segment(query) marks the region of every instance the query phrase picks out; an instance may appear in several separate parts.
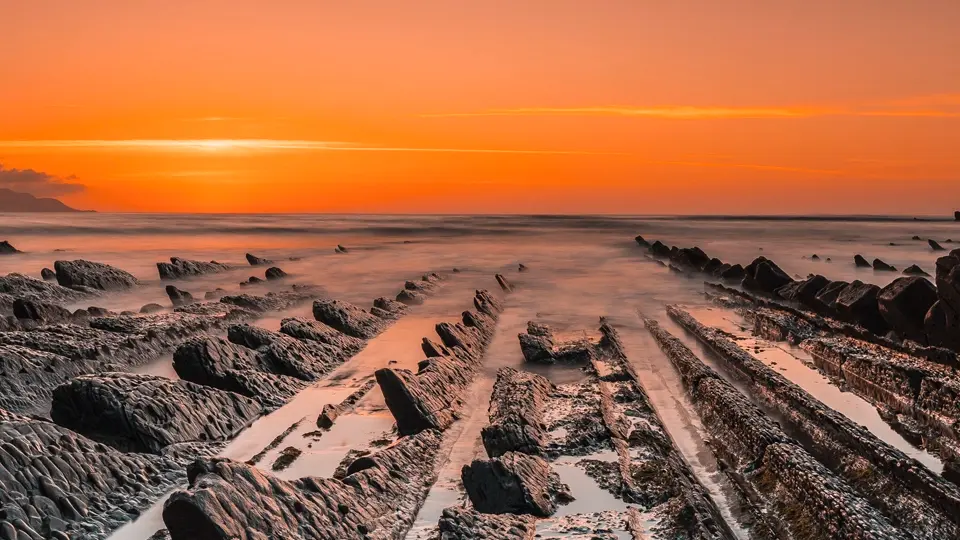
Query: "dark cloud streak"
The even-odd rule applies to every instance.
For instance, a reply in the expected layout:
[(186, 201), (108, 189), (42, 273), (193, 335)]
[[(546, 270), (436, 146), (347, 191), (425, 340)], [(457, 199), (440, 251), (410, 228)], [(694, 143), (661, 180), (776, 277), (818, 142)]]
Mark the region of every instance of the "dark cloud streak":
[(55, 197), (82, 192), (86, 189), (83, 184), (76, 182), (77, 178), (73, 175), (66, 177), (60, 177), (43, 172), (30, 169), (7, 168), (0, 164), (0, 187), (23, 193), (28, 193), (38, 197)]

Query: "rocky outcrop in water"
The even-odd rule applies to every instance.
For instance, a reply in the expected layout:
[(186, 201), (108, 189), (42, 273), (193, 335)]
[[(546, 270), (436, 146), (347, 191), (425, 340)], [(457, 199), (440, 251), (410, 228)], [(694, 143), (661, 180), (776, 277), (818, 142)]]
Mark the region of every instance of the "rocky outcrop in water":
[(756, 259), (744, 269), (745, 274), (741, 284), (745, 289), (752, 290), (756, 290), (768, 293), (773, 293), (777, 290), (794, 281), (794, 280), (772, 261), (762, 256)]
[(534, 540), (536, 534), (535, 517), (527, 515), (518, 516), (511, 514), (496, 515), (492, 514), (482, 514), (474, 510), (464, 508), (453, 507), (444, 509), (439, 522), (439, 540)]
[(161, 312), (165, 310), (164, 306), (156, 303), (149, 303), (142, 306), (139, 311), (140, 314), (155, 314)]
[[(835, 491), (856, 493), (854, 499), (843, 504), (852, 504), (856, 512), (868, 511), (871, 505), (894, 525), (908, 529), (924, 538), (952, 537), (960, 532), (956, 510), (960, 504), (960, 490), (902, 452), (879, 439), (868, 430), (818, 401), (799, 387), (740, 348), (722, 332), (704, 326), (683, 310), (669, 305), (667, 314), (715, 351), (740, 378), (752, 384), (753, 393), (805, 437), (804, 449), (785, 448), (775, 459), (777, 475), (788, 475), (781, 480), (783, 487), (792, 486), (791, 492), (819, 498)], [(780, 512), (794, 505), (812, 504), (799, 498), (776, 503)], [(823, 499), (804, 511), (819, 512), (816, 508), (830, 503)], [(763, 453), (765, 461), (770, 450), (778, 445), (772, 444)], [(839, 478), (833, 479), (824, 471), (828, 469)], [(851, 459), (843, 456), (858, 456), (863, 459)], [(862, 497), (863, 503), (856, 503), (856, 497)], [(854, 489), (842, 487), (846, 482)], [(781, 470), (786, 463), (791, 469)]]
[(282, 279), (288, 276), (288, 274), (278, 267), (271, 267), (266, 270), (265, 274), (265, 278), (269, 281), (273, 281)]
[(8, 255), (22, 253), (7, 241), (5, 240), (0, 242), (0, 255)]
[(45, 281), (56, 281), (56, 273), (50, 269), (45, 267), (41, 271), (41, 278)]
[(928, 243), (932, 250), (935, 251), (945, 251), (945, 248), (936, 241), (932, 239), (928, 239)]
[(895, 267), (886, 263), (878, 258), (873, 260), (872, 266), (875, 271), (887, 271), (891, 272), (896, 271)]
[(949, 255), (938, 259), (936, 265), (937, 300), (925, 316), (924, 326), (927, 337), (931, 345), (936, 345), (946, 347), (956, 351), (960, 351), (960, 250), (953, 250)]
[(462, 468), (462, 476), (463, 486), (475, 509), (483, 513), (496, 514), (529, 514), (540, 517), (548, 517), (556, 511), (559, 494), (567, 490), (549, 464), (541, 458), (516, 452), (509, 452), (499, 457), (487, 460), (476, 460)]
[(210, 387), (232, 392), (258, 400), (267, 409), (279, 408), (298, 392), (307, 386), (306, 382), (294, 377), (270, 372), (268, 366), (264, 366), (255, 351), (235, 344), (223, 338), (217, 337), (196, 337), (179, 346), (173, 356), (173, 366), (178, 375), (184, 380)]
[(879, 291), (877, 299), (880, 313), (890, 328), (899, 335), (925, 345), (927, 341), (924, 325), (925, 316), (938, 298), (936, 289), (930, 281), (922, 277), (900, 277)]
[(265, 258), (258, 257), (250, 253), (246, 253), (245, 257), (249, 264), (252, 266), (269, 265), (273, 263), (273, 261)]
[(94, 293), (90, 291), (78, 291), (56, 284), (15, 273), (0, 277), (0, 296), (5, 296), (9, 298), (10, 308), (12, 308), (12, 301), (17, 298), (26, 299), (32, 299), (61, 305), (78, 302), (91, 297)]
[(159, 276), (161, 280), (170, 280), (188, 278), (203, 275), (223, 272), (229, 270), (231, 266), (215, 261), (207, 262), (184, 259), (177, 257), (171, 257), (169, 263), (165, 262), (157, 262)]
[(236, 538), (273, 538), (313, 540), (366, 540), (372, 538), (401, 538), (410, 526), (423, 499), (425, 489), (432, 481), (435, 460), (440, 448), (440, 438), (435, 431), (426, 431), (402, 439), (398, 443), (371, 456), (359, 458), (346, 468), (346, 476), (341, 479), (307, 477), (294, 481), (285, 481), (265, 474), (255, 467), (223, 459), (209, 459), (196, 462), (188, 470), (190, 488), (172, 494), (164, 506), (163, 518), (172, 540), (226, 540)]
[(878, 335), (884, 335), (889, 328), (886, 322), (881, 315), (878, 300), (880, 290), (878, 286), (865, 283), (856, 280), (841, 290), (833, 304), (840, 319), (850, 323), (859, 325)]
[(179, 289), (172, 285), (166, 285), (165, 291), (175, 308), (176, 307), (194, 303), (196, 301), (192, 294), (186, 291)]
[(863, 257), (857, 253), (854, 257), (855, 266), (859, 268), (871, 268), (871, 264)]
[(519, 452), (538, 456), (547, 445), (548, 437), (543, 415), (545, 405), (553, 389), (553, 385), (542, 376), (509, 368), (503, 368), (497, 372), (497, 377), (490, 402), (489, 415), (490, 424), (481, 430), (481, 437), (485, 450), (490, 457), (499, 457), (508, 452)]
[(386, 325), (384, 320), (352, 304), (339, 300), (316, 300), (313, 305), (313, 312), (315, 319), (349, 336), (364, 339), (368, 339), (382, 332)]
[(130, 273), (106, 264), (82, 260), (67, 261), (61, 260), (54, 263), (58, 283), (65, 287), (81, 291), (90, 289), (103, 291), (127, 289), (139, 284), (138, 280)]
[(930, 276), (930, 274), (925, 271), (920, 267), (915, 264), (904, 269), (903, 274), (908, 275)]
[(13, 313), (16, 318), (22, 320), (28, 320), (38, 324), (53, 323), (70, 322), (74, 320), (74, 314), (68, 310), (56, 304), (35, 300), (16, 299), (13, 303)]
[(141, 374), (106, 373), (78, 377), (54, 390), (51, 417), (58, 424), (125, 451), (160, 453), (168, 446), (182, 443), (195, 442), (207, 443), (228, 440), (260, 415), (262, 408), (259, 402), (239, 395), (184, 381), (176, 381), (164, 377)]
[(387, 405), (396, 420), (399, 433), (403, 435), (430, 429), (444, 430), (459, 416), (462, 405), (463, 393), (473, 378), (487, 344), (493, 335), (496, 321), (503, 308), (496, 299), (485, 290), (475, 292), (474, 303), (477, 310), (463, 312), (461, 323), (438, 323), (436, 330), (444, 346), (437, 356), (432, 356), (421, 362), (416, 373), (404, 369), (384, 368), (376, 371), (375, 375)]
[(576, 339), (558, 343), (549, 327), (530, 321), (527, 332), (518, 334), (522, 354), (527, 362), (546, 364), (558, 363), (568, 363), (572, 364), (589, 362), (594, 351), (594, 345), (587, 339)]
[(345, 356), (339, 349), (324, 343), (298, 340), (285, 334), (246, 324), (232, 325), (228, 330), (228, 339), (233, 343), (257, 350), (259, 364), (263, 370), (296, 378), (305, 381), (312, 381), (320, 379), (344, 360)]

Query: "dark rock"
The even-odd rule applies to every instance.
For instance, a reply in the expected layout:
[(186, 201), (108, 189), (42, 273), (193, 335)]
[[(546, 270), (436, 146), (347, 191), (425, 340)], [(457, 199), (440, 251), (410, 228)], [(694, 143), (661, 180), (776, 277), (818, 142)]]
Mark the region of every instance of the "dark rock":
[(524, 272), (528, 270), (528, 267), (522, 263), (521, 262), (518, 266), (518, 271), (520, 272)]
[(497, 377), (490, 402), (489, 415), (490, 424), (482, 429), (481, 436), (487, 455), (496, 458), (508, 452), (519, 452), (532, 455), (540, 455), (550, 440), (544, 420), (544, 414), (553, 386), (546, 378), (532, 373), (519, 371), (512, 368), (501, 368), (497, 373)]
[(280, 332), (303, 341), (310, 341), (327, 344), (340, 351), (345, 359), (351, 357), (362, 349), (366, 342), (362, 339), (347, 335), (319, 321), (311, 321), (299, 318), (286, 318), (281, 321)]
[(335, 252), (344, 254), (350, 252), (348, 251), (350, 250), (343, 246), (338, 244), (335, 249)]
[(67, 322), (73, 320), (73, 314), (68, 310), (58, 305), (38, 300), (26, 300), (17, 298), (13, 303), (13, 313), (16, 318), (24, 320), (30, 320), (40, 323), (48, 323)]
[(172, 285), (167, 285), (165, 290), (174, 307), (178, 307), (184, 305), (195, 303), (194, 297), (189, 292), (181, 290)]
[(10, 244), (9, 241), (3, 240), (5, 241), (0, 241), (0, 255), (8, 255), (13, 254), (20, 253), (20, 251)]
[(169, 263), (165, 262), (157, 262), (159, 276), (161, 280), (168, 280), (179, 279), (207, 274), (223, 272), (231, 269), (228, 265), (213, 261), (207, 262), (183, 259), (178, 257), (171, 257)]
[(41, 278), (45, 281), (56, 281), (56, 273), (52, 270), (48, 268), (43, 268), (41, 271)]
[(828, 283), (816, 296), (812, 306), (819, 312), (833, 315), (836, 314), (836, 301), (840, 294), (850, 283), (838, 280)]
[(268, 409), (280, 407), (305, 387), (306, 383), (296, 378), (270, 372), (262, 367), (260, 358), (255, 351), (236, 345), (221, 337), (196, 337), (179, 346), (173, 356), (173, 366), (178, 375), (184, 380), (257, 399)]
[(720, 259), (716, 258), (712, 258), (702, 266), (701, 271), (705, 273), (713, 275), (716, 271), (724, 265), (724, 264)]
[(62, 286), (82, 291), (87, 289), (102, 290), (117, 290), (130, 288), (138, 284), (138, 280), (129, 273), (106, 264), (81, 260), (73, 261), (56, 261), (54, 265), (58, 283)]
[(379, 334), (386, 326), (384, 320), (350, 303), (338, 300), (316, 300), (313, 305), (313, 312), (315, 319), (349, 336), (365, 339), (369, 339)]
[(498, 273), (495, 276), (496, 281), (504, 292), (511, 292), (514, 288), (512, 284), (502, 275)]
[(514, 452), (509, 452), (500, 457), (487, 460), (477, 460), (463, 467), (461, 475), (464, 488), (475, 509), (482, 513), (499, 514), (531, 514), (538, 517), (548, 517), (556, 512), (558, 494), (564, 490), (558, 476), (551, 469), (549, 464), (540, 457)]
[(439, 540), (534, 540), (536, 534), (535, 517), (528, 515), (519, 515), (507, 514), (499, 515), (479, 513), (475, 510), (457, 507), (451, 507), (443, 510), (438, 526), (439, 534)]
[(955, 221), (960, 221), (960, 211), (955, 211), (954, 216)]
[(863, 257), (857, 253), (854, 257), (855, 266), (859, 268), (870, 268), (871, 264)]
[(878, 258), (874, 260), (872, 266), (875, 271), (896, 271), (895, 267), (886, 263)]
[(391, 299), (384, 297), (376, 298), (373, 303), (375, 308), (384, 312), (391, 314), (394, 318), (404, 313), (407, 309), (407, 305), (400, 301)]
[(719, 277), (724, 281), (729, 282), (739, 282), (745, 277), (745, 271), (741, 264), (735, 264), (721, 272)]
[(271, 292), (261, 296), (247, 294), (222, 296), (219, 303), (234, 305), (253, 311), (263, 312), (268, 311), (279, 311), (299, 305), (317, 296), (318, 292), (308, 289), (299, 289), (295, 288), (291, 290)]
[(278, 280), (284, 278), (289, 275), (281, 269), (277, 267), (271, 267), (266, 270), (265, 275), (266, 279), (271, 281), (274, 280)]
[(956, 351), (960, 351), (960, 316), (938, 299), (929, 310), (924, 319), (924, 330), (928, 341), (931, 345), (949, 348)]
[(922, 240), (921, 236), (915, 235), (910, 239), (917, 241)]
[(406, 531), (423, 502), (425, 490), (413, 487), (430, 485), (434, 479), (434, 466), (440, 447), (440, 437), (433, 430), (400, 439), (396, 445), (353, 462), (346, 477), (332, 479), (309, 477), (288, 481), (269, 476), (253, 466), (222, 459), (209, 459), (196, 462), (187, 469), (191, 488), (173, 493), (164, 506), (163, 518), (172, 540), (285, 539), (318, 540), (362, 540), (372, 538), (395, 538), (391, 531)]
[(122, 450), (159, 453), (169, 445), (187, 442), (211, 442), (228, 440), (260, 415), (262, 408), (258, 402), (231, 392), (226, 392), (183, 381), (175, 381), (164, 377), (142, 374), (107, 373), (96, 375), (83, 375), (54, 390), (51, 416), (58, 424)]
[(933, 251), (945, 251), (945, 247), (944, 249), (939, 243), (932, 239), (928, 239), (928, 243)]
[(782, 288), (777, 290), (778, 295), (788, 300), (793, 300), (812, 307), (816, 305), (816, 301), (817, 297), (830, 282), (828, 279), (821, 275), (815, 275), (805, 280), (796, 282), (789, 284)]
[(302, 341), (285, 334), (246, 324), (231, 325), (228, 330), (228, 339), (233, 343), (257, 350), (259, 368), (264, 371), (296, 378), (305, 381), (313, 381), (322, 377), (341, 363), (346, 357), (341, 350), (328, 344), (311, 341)]
[(246, 253), (245, 257), (250, 265), (255, 266), (264, 265), (268, 265), (274, 263), (271, 260), (263, 258), (258, 257), (250, 253)]
[(697, 270), (701, 270), (710, 260), (709, 256), (704, 251), (698, 247), (691, 248), (686, 248), (678, 249), (676, 253), (671, 258), (680, 265)]
[(773, 293), (778, 289), (792, 282), (794, 280), (772, 261), (761, 256), (756, 259), (744, 269), (745, 274), (741, 285), (746, 289), (751, 290), (757, 290), (769, 293)]
[(811, 260), (818, 261), (820, 260), (820, 258), (817, 254), (813, 254), (811, 257)]
[(139, 313), (144, 314), (149, 314), (161, 312), (165, 309), (162, 305), (155, 303), (150, 303), (144, 305), (140, 308)]
[(458, 418), (463, 402), (463, 395), (474, 376), (483, 352), (493, 335), (496, 318), (502, 309), (486, 291), (481, 290), (476, 292), (474, 300), (478, 312), (465, 311), (462, 316), (463, 323), (439, 323), (435, 329), (449, 355), (432, 357), (420, 363), (418, 373), (402, 369), (384, 368), (376, 371), (375, 376), (388, 407), (396, 420), (399, 433), (405, 435), (431, 429), (444, 430)]
[(890, 329), (880, 313), (877, 297), (880, 291), (878, 286), (855, 280), (841, 291), (836, 300), (836, 309), (840, 318), (850, 323), (859, 325), (878, 335), (883, 335)]
[(224, 296), (226, 292), (223, 288), (217, 288), (213, 291), (207, 291), (204, 296), (204, 300), (217, 300)]
[(644, 247), (650, 247), (650, 243), (646, 240), (640, 235), (639, 235), (635, 237), (635, 240), (639, 246)]
[(95, 306), (91, 306), (86, 309), (90, 317), (101, 317), (114, 316), (117, 314), (107, 309)]
[(927, 276), (931, 276), (917, 265), (912, 265), (908, 267), (903, 271), (903, 275), (912, 275)]
[(140, 313), (158, 313), (164, 310), (165, 308), (159, 304), (150, 303), (152, 304), (145, 304), (140, 307)]
[(658, 240), (652, 244), (649, 248), (650, 253), (656, 256), (661, 257), (669, 257), (671, 253), (670, 248)]
[(552, 351), (554, 347), (552, 337), (543, 335), (535, 335), (527, 333), (520, 333), (518, 336), (522, 353), (526, 362), (541, 363), (553, 363)]
[(423, 304), (425, 300), (424, 295), (416, 291), (405, 289), (400, 291), (396, 297), (396, 301), (405, 305), (419, 305)]
[[(135, 513), (116, 509), (145, 508), (182, 478), (181, 468), (169, 459), (143, 454), (126, 454), (97, 443), (50, 422), (25, 417), (0, 410), (0, 444), (3, 448), (2, 513), (1, 537), (16, 539), (31, 539), (102, 538), (104, 534), (135, 517)], [(84, 527), (92, 525), (100, 532), (95, 535)]]
[(328, 404), (324, 405), (320, 414), (316, 422), (317, 427), (323, 429), (330, 429), (333, 425), (338, 415), (338, 411), (336, 406)]
[(923, 277), (902, 277), (895, 280), (881, 290), (878, 296), (879, 310), (889, 327), (900, 335), (923, 344), (927, 342), (924, 326), (924, 319), (927, 313), (937, 300), (937, 291), (933, 284)]

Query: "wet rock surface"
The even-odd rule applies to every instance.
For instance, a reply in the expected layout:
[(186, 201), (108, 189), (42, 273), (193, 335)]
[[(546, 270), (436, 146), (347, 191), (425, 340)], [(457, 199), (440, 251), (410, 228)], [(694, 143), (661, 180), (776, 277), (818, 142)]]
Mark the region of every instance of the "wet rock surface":
[(142, 374), (107, 373), (80, 376), (53, 391), (51, 416), (56, 423), (124, 451), (160, 453), (168, 446), (188, 442), (211, 442), (226, 441), (259, 416), (262, 410), (260, 403), (235, 393), (223, 391), (185, 381), (176, 381), (162, 377)]
[(433, 474), (435, 458), (440, 448), (440, 436), (434, 431), (428, 430), (399, 440), (396, 444), (368, 457), (361, 458), (348, 466), (346, 476), (340, 479), (306, 477), (292, 482), (271, 477), (252, 466), (222, 459), (200, 460), (189, 468), (190, 489), (175, 492), (164, 506), (163, 518), (173, 540), (203, 540), (241, 538), (299, 538), (307, 540), (390, 538), (400, 538), (409, 527)]
[(4, 240), (0, 242), (0, 255), (11, 255), (21, 252), (13, 246), (9, 241)]
[(274, 263), (271, 260), (259, 257), (254, 255), (250, 253), (246, 253), (245, 257), (249, 264), (252, 266), (268, 265)]
[(0, 478), (0, 503), (4, 516), (3, 534), (8, 538), (104, 538), (107, 532), (136, 517), (142, 508), (183, 478), (180, 467), (168, 459), (152, 455), (123, 453), (88, 439), (55, 424), (0, 410), (0, 447), (2, 451), (3, 474)]
[(558, 493), (568, 491), (544, 459), (516, 452), (509, 452), (499, 457), (487, 460), (475, 460), (472, 464), (464, 466), (462, 473), (463, 485), (475, 509), (483, 513), (496, 514), (529, 514), (540, 517), (548, 517), (556, 511)]
[(202, 261), (190, 260), (177, 257), (171, 257), (169, 263), (165, 262), (158, 262), (157, 265), (159, 276), (161, 280), (168, 280), (181, 279), (198, 276), (223, 272), (230, 270), (230, 266), (216, 261), (212, 261), (206, 262)]
[(80, 260), (68, 261), (63, 260), (55, 262), (54, 266), (58, 283), (65, 287), (77, 290), (99, 290), (103, 291), (128, 289), (139, 284), (138, 280), (128, 272), (102, 263)]
[(270, 267), (265, 272), (265, 278), (269, 281), (273, 281), (285, 278), (289, 275), (278, 267)]
[(45, 281), (56, 281), (56, 274), (52, 269), (46, 268), (41, 269), (41, 278)]
[(498, 457), (508, 452), (520, 452), (532, 455), (539, 455), (546, 446), (549, 440), (543, 416), (545, 406), (553, 390), (553, 385), (542, 376), (509, 368), (503, 368), (497, 372), (497, 377), (490, 402), (489, 416), (490, 424), (482, 429), (481, 436), (485, 450), (490, 457)]
[(376, 371), (375, 376), (388, 407), (396, 420), (399, 433), (406, 435), (429, 429), (444, 430), (459, 417), (464, 391), (474, 377), (483, 353), (493, 334), (496, 321), (503, 308), (496, 299), (483, 289), (475, 292), (474, 302), (477, 312), (463, 312), (462, 321), (452, 324), (443, 322), (437, 325), (436, 330), (443, 344), (440, 354), (422, 361), (416, 373), (404, 369), (384, 368)]
[(895, 280), (878, 293), (878, 304), (881, 315), (893, 331), (904, 337), (922, 344), (927, 342), (924, 321), (926, 314), (938, 299), (936, 289), (930, 281), (922, 277), (903, 277)]
[(528, 516), (483, 514), (473, 510), (453, 507), (445, 509), (439, 521), (439, 540), (532, 540), (536, 537), (535, 518)]
[[(805, 451), (838, 477), (839, 484), (831, 480), (819, 480), (824, 486), (848, 484), (889, 522), (923, 538), (950, 537), (959, 533), (955, 510), (960, 502), (960, 490), (899, 450), (882, 441), (865, 428), (823, 404), (796, 385), (743, 350), (720, 331), (704, 326), (680, 308), (668, 307), (668, 315), (716, 352), (737, 376), (752, 384), (763, 404), (787, 420), (793, 430), (803, 434)], [(814, 472), (817, 468), (806, 457), (786, 451), (777, 461), (796, 458), (798, 470), (807, 469)]]
[(96, 294), (92, 291), (78, 291), (56, 284), (36, 279), (20, 274), (13, 273), (0, 277), (0, 296), (6, 296), (11, 307), (14, 299), (30, 299), (59, 304), (75, 303), (88, 299)]
[(179, 289), (173, 285), (169, 285), (164, 288), (174, 307), (177, 307), (193, 303), (196, 301), (192, 294), (186, 291)]

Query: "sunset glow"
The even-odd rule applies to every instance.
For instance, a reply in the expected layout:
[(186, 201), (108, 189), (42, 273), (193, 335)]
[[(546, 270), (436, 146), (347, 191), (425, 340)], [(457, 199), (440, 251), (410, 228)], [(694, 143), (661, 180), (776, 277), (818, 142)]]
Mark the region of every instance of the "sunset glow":
[[(375, 0), (352, 3), (286, 3), (268, 8), (258, 2), (141, 3), (44, 1), (4, 3), (0, 16), (9, 23), (0, 40), (4, 71), (0, 94), (0, 182), (4, 170), (32, 170), (82, 187), (59, 195), (68, 204), (101, 211), (276, 212), (899, 213), (944, 214), (960, 201), (960, 79), (955, 52), (960, 49), (960, 4), (948, 1), (811, 3), (695, 2), (679, 5), (611, 0), (589, 8), (575, 0), (525, 2), (521, 4), (422, 2), (411, 5)], [(781, 188), (801, 185), (804, 192), (784, 197)]]

